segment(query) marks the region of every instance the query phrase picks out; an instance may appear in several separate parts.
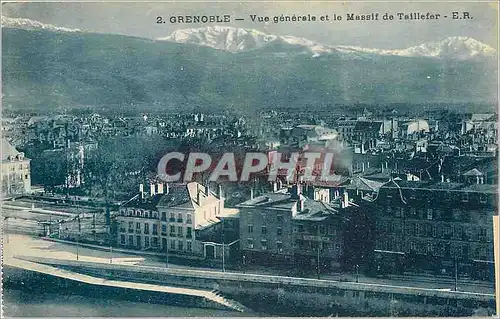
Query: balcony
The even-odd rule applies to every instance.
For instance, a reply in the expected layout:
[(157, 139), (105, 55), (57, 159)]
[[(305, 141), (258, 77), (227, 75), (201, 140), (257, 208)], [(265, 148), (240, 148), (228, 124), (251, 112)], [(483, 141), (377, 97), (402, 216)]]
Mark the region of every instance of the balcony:
[(169, 218), (169, 222), (174, 222), (177, 220), (174, 218)]
[(134, 231), (134, 229), (130, 228), (128, 230), (129, 233), (133, 233)]
[(181, 218), (179, 219), (178, 217), (177, 221), (178, 223), (182, 223), (183, 221), (183, 219)]
[(136, 234), (141, 234), (141, 230), (140, 229), (136, 229), (135, 233), (136, 231)]

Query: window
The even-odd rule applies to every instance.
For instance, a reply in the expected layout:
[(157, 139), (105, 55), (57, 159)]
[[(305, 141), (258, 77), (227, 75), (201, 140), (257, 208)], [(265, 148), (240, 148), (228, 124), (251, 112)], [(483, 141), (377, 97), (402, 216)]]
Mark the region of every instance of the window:
[(154, 247), (158, 247), (158, 237), (153, 237), (153, 241), (152, 246)]
[(183, 249), (184, 251), (183, 243), (184, 242), (180, 241), (178, 243), (178, 250), (182, 251)]
[(149, 236), (145, 236), (144, 239), (144, 245), (145, 247), (149, 247), (150, 245)]
[(283, 229), (280, 227), (278, 227), (277, 230), (277, 234), (278, 236), (282, 236), (283, 232)]
[(158, 226), (157, 224), (153, 224), (153, 228), (152, 233), (153, 235), (157, 235), (158, 233)]
[(188, 223), (192, 223), (192, 219), (191, 214), (187, 214), (186, 221)]
[(299, 224), (298, 227), (298, 232), (302, 233), (303, 231), (304, 233), (304, 226), (301, 224)]
[(267, 245), (267, 240), (261, 240), (261, 244), (262, 250), (267, 250), (268, 246)]
[(152, 218), (157, 219), (158, 217), (158, 216), (157, 212), (152, 212)]
[(161, 219), (162, 221), (166, 221), (166, 212), (161, 212)]
[(277, 222), (283, 222), (283, 215), (280, 214), (276, 216), (277, 220)]
[(129, 236), (128, 240), (128, 244), (129, 246), (133, 246), (134, 242), (133, 241), (133, 235), (129, 235), (128, 238)]
[(175, 226), (171, 225), (170, 228), (170, 236), (175, 236)]
[(248, 233), (253, 233), (253, 225), (249, 225), (248, 228)]
[(253, 239), (247, 239), (247, 246), (249, 249), (253, 249), (254, 247), (254, 243)]
[(149, 225), (150, 224), (146, 223), (144, 225), (144, 234), (149, 234)]
[(462, 193), (461, 200), (463, 202), (468, 202), (469, 200), (469, 194), (467, 193)]
[(283, 243), (281, 242), (276, 242), (277, 251), (280, 252), (284, 251), (283, 250)]
[(121, 244), (123, 244), (124, 246), (125, 242), (125, 235), (123, 234), (121, 234), (120, 239)]
[(162, 233), (166, 233), (167, 231), (167, 225), (166, 224), (162, 224), (162, 231), (161, 229)]
[(133, 228), (133, 222), (129, 222), (128, 228), (128, 232), (133, 232), (134, 231)]
[(267, 227), (266, 226), (262, 226), (261, 229), (262, 234), (267, 234)]
[(412, 207), (410, 209), (410, 214), (415, 217), (417, 214), (416, 208)]
[(182, 237), (183, 235), (183, 228), (184, 227), (180, 226), (178, 228), (178, 237)]
[(192, 243), (188, 241), (187, 244), (187, 251), (190, 252), (192, 251)]
[(177, 220), (177, 222), (182, 223), (183, 221), (182, 213), (178, 213)]
[(433, 211), (432, 209), (428, 209), (427, 212), (427, 218), (428, 220), (432, 220), (433, 216)]
[(176, 241), (174, 240), (170, 240), (171, 248), (173, 250), (177, 249), (176, 248)]
[(171, 222), (175, 222), (175, 214), (174, 213), (170, 213), (170, 216), (169, 221)]
[(192, 229), (191, 227), (187, 227), (186, 236), (188, 238), (192, 238)]
[(481, 194), (479, 195), (480, 203), (487, 203), (487, 198), (485, 194)]
[(141, 225), (140, 222), (137, 222), (136, 225), (136, 229), (140, 229), (139, 230), (141, 229)]

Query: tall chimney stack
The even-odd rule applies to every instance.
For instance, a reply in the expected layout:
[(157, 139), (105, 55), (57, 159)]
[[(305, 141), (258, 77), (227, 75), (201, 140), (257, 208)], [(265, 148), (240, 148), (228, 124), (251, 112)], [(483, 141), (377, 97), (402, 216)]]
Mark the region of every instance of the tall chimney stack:
[(145, 198), (144, 197), (144, 186), (145, 185), (141, 184), (139, 186), (139, 194), (141, 199)]
[(341, 203), (342, 203), (341, 207), (344, 208), (348, 207), (349, 205), (349, 197), (347, 191), (344, 191)]
[(168, 195), (170, 190), (170, 187), (168, 183), (166, 183), (165, 188), (166, 188), (165, 193), (166, 194)]
[(163, 185), (162, 183), (158, 183), (157, 186), (157, 194), (163, 194), (164, 192)]
[(154, 191), (156, 191), (155, 186), (157, 186), (153, 183), (151, 183), (150, 186), (150, 196), (154, 196), (156, 192)]
[(223, 198), (223, 194), (222, 187), (219, 183), (218, 187), (218, 191), (219, 199), (222, 199)]

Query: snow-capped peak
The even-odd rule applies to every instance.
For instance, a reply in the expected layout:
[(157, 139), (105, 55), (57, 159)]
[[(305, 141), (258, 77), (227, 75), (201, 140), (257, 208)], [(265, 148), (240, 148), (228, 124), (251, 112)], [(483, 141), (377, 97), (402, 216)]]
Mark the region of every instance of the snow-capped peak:
[(336, 52), (346, 55), (364, 56), (369, 55), (386, 55), (412, 57), (448, 58), (462, 60), (476, 57), (495, 56), (497, 51), (489, 46), (469, 37), (450, 37), (441, 41), (425, 43), (420, 45), (401, 49), (381, 49), (342, 45), (323, 45), (307, 39), (291, 36), (282, 36), (272, 35), (253, 29), (238, 28), (223, 26), (210, 26), (210, 27), (176, 30), (170, 36), (156, 39), (170, 42), (194, 44), (232, 52), (248, 51), (264, 47), (272, 43), (294, 45), (301, 48), (315, 56)]
[(37, 21), (24, 18), (15, 18), (3, 16), (1, 18), (1, 23), (2, 27), (16, 28), (33, 30), (34, 29), (40, 29), (53, 31), (64, 32), (82, 32), (78, 29), (74, 29), (63, 27), (59, 27), (51, 24), (47, 24)]
[(158, 38), (157, 40), (167, 41), (179, 43), (187, 43), (210, 47), (221, 50), (225, 50), (231, 52), (236, 52), (247, 51), (263, 47), (271, 43), (282, 43), (302, 46), (309, 49), (310, 52), (315, 54), (319, 53), (332, 52), (331, 48), (327, 47), (306, 39), (290, 36), (281, 36), (271, 35), (254, 29), (238, 28), (223, 26), (208, 26), (210, 27), (187, 29), (175, 30), (171, 35), (163, 38)]
[(469, 37), (458, 37), (449, 37), (441, 41), (430, 42), (398, 51), (398, 55), (411, 56), (422, 56), (446, 58), (466, 59), (478, 56), (493, 56), (496, 54), (496, 50), (489, 46)]

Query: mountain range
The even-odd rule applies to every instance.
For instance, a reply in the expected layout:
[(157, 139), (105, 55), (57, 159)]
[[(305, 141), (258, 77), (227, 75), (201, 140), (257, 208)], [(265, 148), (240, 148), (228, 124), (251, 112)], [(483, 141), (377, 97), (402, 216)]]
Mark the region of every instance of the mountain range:
[(462, 60), (477, 57), (492, 57), (496, 56), (496, 50), (489, 46), (469, 37), (449, 37), (441, 41), (425, 43), (417, 46), (401, 49), (389, 50), (340, 45), (336, 46), (324, 45), (307, 39), (290, 36), (279, 36), (267, 34), (254, 29), (247, 29), (222, 26), (211, 26), (207, 27), (175, 30), (171, 35), (157, 39), (178, 43), (186, 43), (205, 46), (221, 50), (232, 52), (248, 51), (274, 45), (290, 45), (300, 47), (306, 52), (312, 53), (314, 57), (324, 54), (339, 53), (352, 54), (358, 56), (362, 54), (369, 55), (399, 56), (406, 57), (430, 57)]
[(346, 46), (330, 46), (295, 37), (269, 35), (255, 30), (220, 27), (180, 30), (174, 32), (166, 38), (148, 39), (122, 35), (94, 33), (46, 24), (30, 20), (2, 17), (2, 30), (3, 104), (5, 109), (47, 111), (86, 107), (112, 111), (169, 110), (204, 107), (245, 111), (276, 107), (306, 108), (312, 105), (412, 103), (460, 103), (497, 101), (497, 70), (495, 50), (473, 39), (462, 37), (447, 38), (442, 41), (399, 50), (370, 49)]

